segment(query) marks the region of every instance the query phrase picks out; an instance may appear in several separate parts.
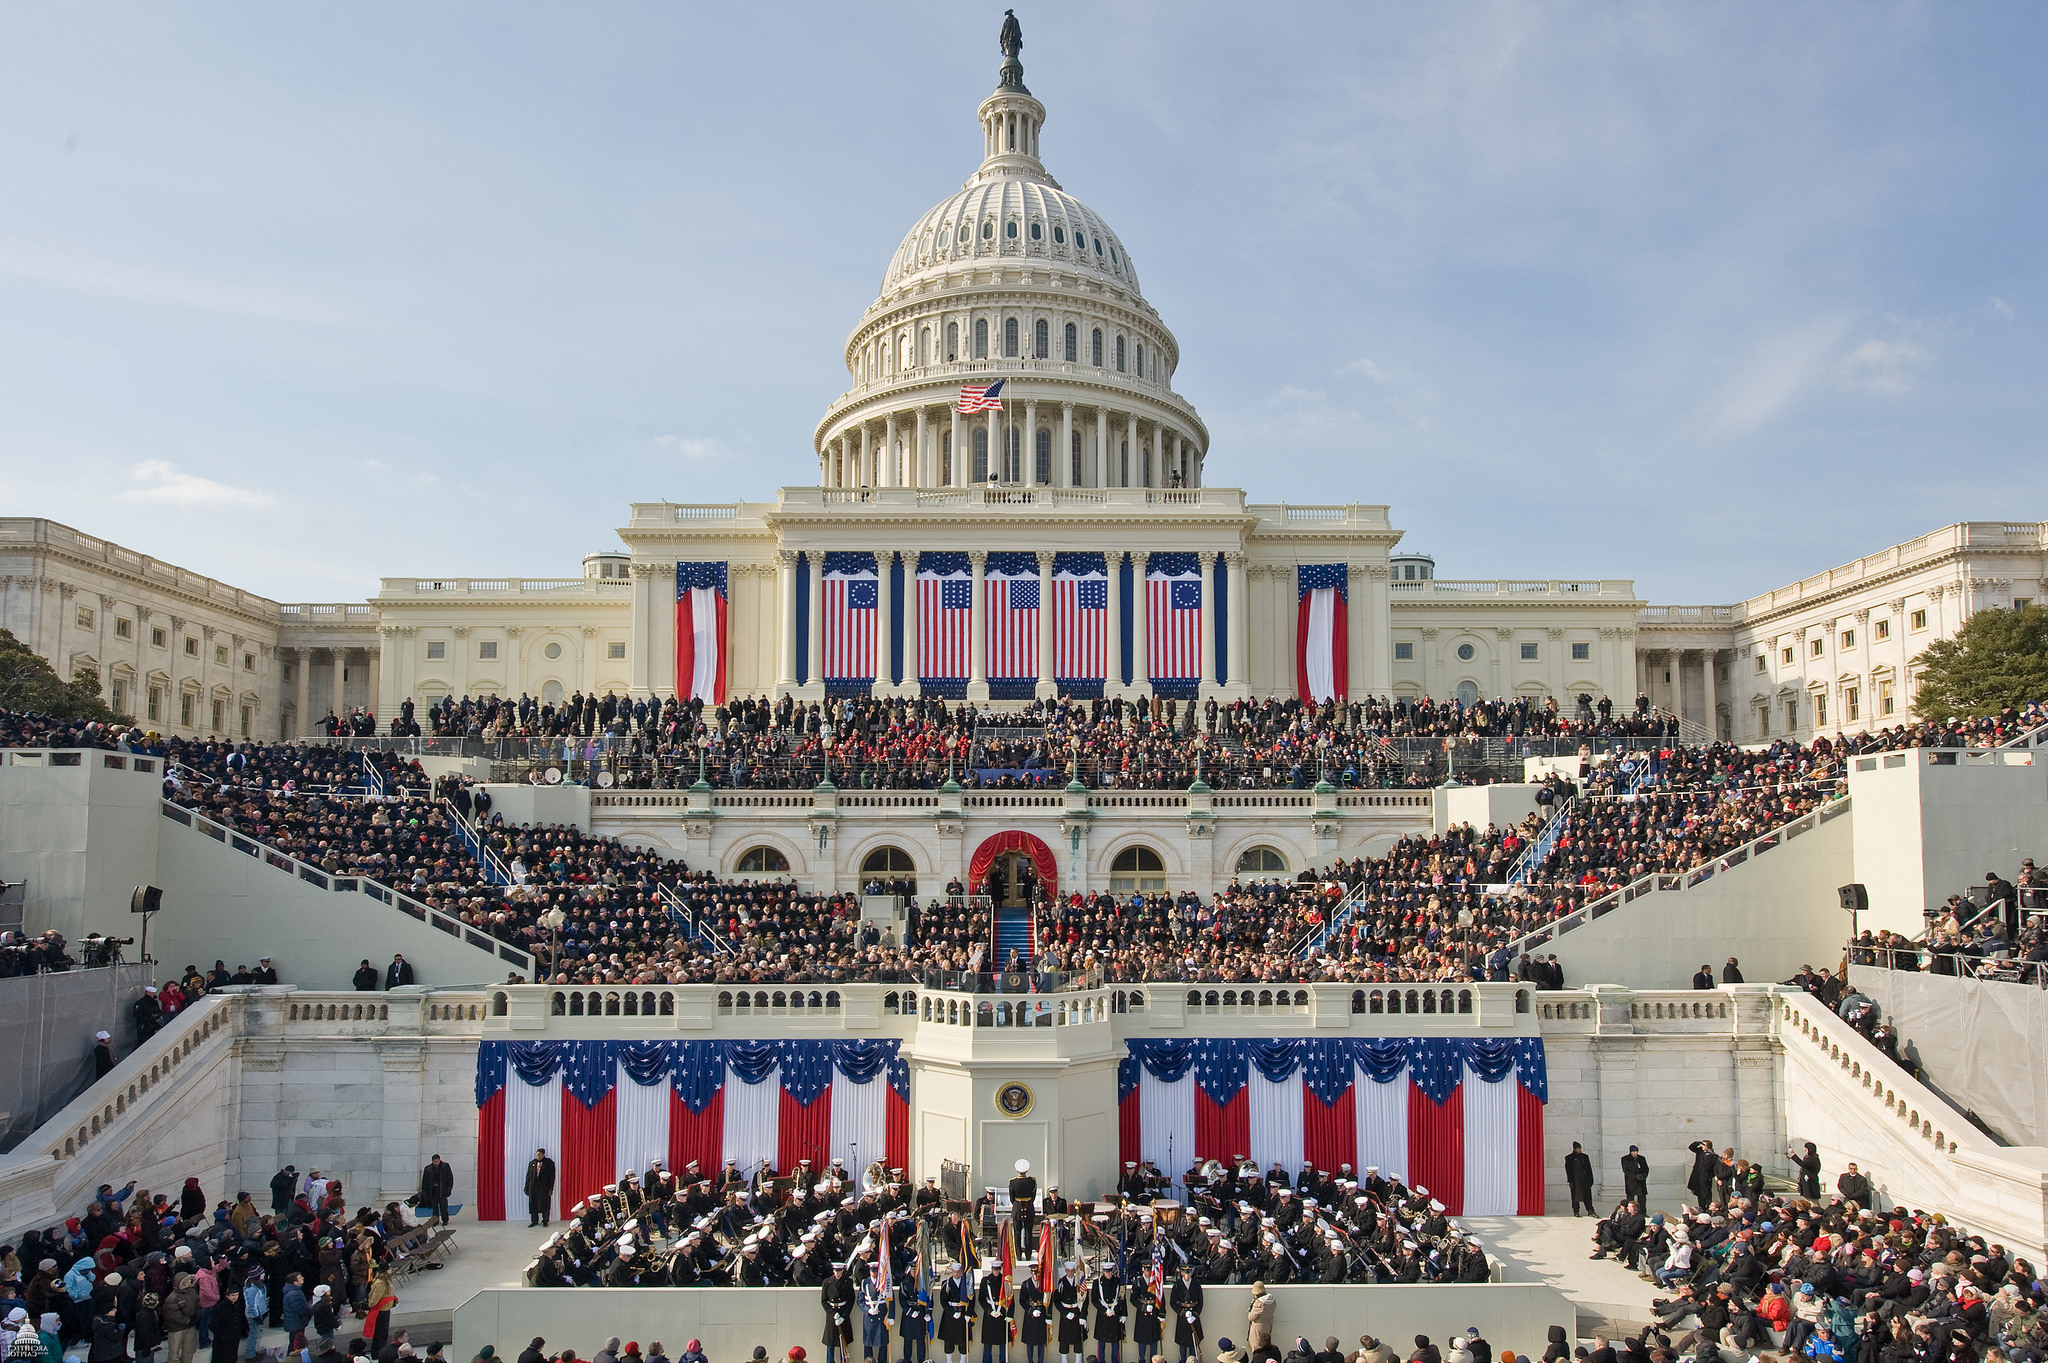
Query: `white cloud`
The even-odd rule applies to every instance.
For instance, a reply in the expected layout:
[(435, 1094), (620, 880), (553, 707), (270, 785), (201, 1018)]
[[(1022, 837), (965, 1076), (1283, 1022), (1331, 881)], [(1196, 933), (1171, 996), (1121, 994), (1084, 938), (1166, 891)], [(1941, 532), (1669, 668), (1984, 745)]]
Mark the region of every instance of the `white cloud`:
[(1831, 354), (1839, 343), (1845, 324), (1832, 318), (1765, 338), (1710, 402), (1706, 423), (1710, 434), (1724, 436), (1748, 433), (1775, 418), (1826, 374)]
[(687, 460), (720, 460), (733, 457), (734, 452), (721, 441), (710, 437), (685, 437), (673, 435), (663, 435), (655, 438), (652, 443), (661, 452), (678, 456)]
[(1375, 383), (1383, 385), (1391, 382), (1391, 378), (1384, 369), (1369, 357), (1361, 357), (1343, 367), (1341, 372), (1362, 374)]
[(148, 460), (134, 466), (130, 472), (132, 486), (118, 494), (118, 500), (193, 508), (265, 507), (271, 504), (272, 497), (255, 490), (235, 487), (196, 475), (185, 473), (166, 461)]
[(1910, 372), (1933, 361), (1933, 353), (1909, 341), (1884, 341), (1872, 339), (1858, 346), (1842, 358), (1837, 367), (1838, 380), (1846, 387), (1886, 396), (1897, 396), (1910, 388)]
[(295, 291), (204, 278), (39, 242), (11, 239), (0, 241), (0, 277), (22, 280), (53, 288), (141, 304), (209, 312), (256, 320), (336, 326), (349, 325), (351, 317), (326, 301)]

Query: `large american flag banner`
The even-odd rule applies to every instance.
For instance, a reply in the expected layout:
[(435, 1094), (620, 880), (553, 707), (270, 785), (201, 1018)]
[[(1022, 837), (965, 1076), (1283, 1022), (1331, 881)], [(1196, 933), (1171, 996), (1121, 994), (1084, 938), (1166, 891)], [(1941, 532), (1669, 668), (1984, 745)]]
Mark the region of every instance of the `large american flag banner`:
[(1200, 653), (1202, 596), (1199, 558), (1191, 552), (1155, 552), (1149, 556), (1146, 579), (1149, 672), (1151, 681), (1197, 681), (1202, 673)]
[(1003, 410), (1000, 394), (1005, 381), (999, 380), (987, 385), (962, 385), (957, 410), (964, 414)]
[(479, 1220), (505, 1219), (526, 1210), (523, 1174), (537, 1147), (558, 1161), (555, 1215), (568, 1220), (568, 1210), (629, 1171), (644, 1173), (657, 1158), (683, 1178), (691, 1161), (715, 1184), (727, 1159), (750, 1178), (763, 1160), (790, 1172), (805, 1158), (821, 1173), (836, 1156), (855, 1172), (879, 1156), (892, 1168), (909, 1167), (909, 1070), (895, 1039), (727, 1041), (484, 1041), (478, 1050), (476, 1193)]
[(878, 574), (873, 553), (837, 551), (826, 554), (823, 572), (823, 666), (821, 674), (829, 688), (834, 683), (872, 683), (877, 673), (878, 615)]
[(1297, 672), (1298, 697), (1305, 701), (1319, 702), (1348, 695), (1348, 644), (1347, 567), (1342, 564), (1298, 565)]
[(1040, 603), (1040, 585), (1035, 554), (1021, 552), (991, 552), (985, 565), (987, 666), (989, 680), (1034, 680), (1037, 675), (1037, 634)]
[(1108, 604), (1110, 586), (1103, 553), (1065, 552), (1055, 557), (1053, 587), (1055, 678), (1063, 685), (1071, 682), (1099, 685), (1106, 679)]
[(918, 616), (916, 669), (919, 680), (935, 695), (962, 695), (971, 669), (970, 642), (972, 576), (967, 553), (958, 551), (933, 551), (920, 555), (916, 586)]
[(676, 695), (681, 699), (699, 699), (714, 705), (726, 702), (726, 649), (728, 604), (727, 565), (723, 562), (678, 562), (676, 566)]
[(1372, 1038), (1131, 1039), (1119, 1069), (1120, 1159), (1150, 1159), (1162, 1169), (1181, 1170), (1198, 1160), (1250, 1158), (1263, 1170), (1276, 1163), (1295, 1176), (1306, 1161), (1325, 1171), (1350, 1163), (1362, 1180), (1367, 1168), (1427, 1191), (1453, 1215), (1541, 1215), (1544, 1210), (1543, 1105), (1548, 1101), (1544, 1045), (1539, 1037), (1376, 1037)]

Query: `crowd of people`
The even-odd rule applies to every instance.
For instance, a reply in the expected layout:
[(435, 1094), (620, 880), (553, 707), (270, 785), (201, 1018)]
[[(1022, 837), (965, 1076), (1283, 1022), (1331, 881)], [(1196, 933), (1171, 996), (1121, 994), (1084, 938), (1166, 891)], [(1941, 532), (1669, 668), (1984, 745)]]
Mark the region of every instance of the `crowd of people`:
[[(340, 1181), (288, 1165), (270, 1179), (266, 1208), (247, 1190), (230, 1199), (210, 1200), (195, 1176), (170, 1193), (103, 1184), (80, 1212), (0, 1248), (0, 1357), (54, 1363), (70, 1358), (86, 1363), (189, 1363), (203, 1351), (215, 1363), (234, 1363), (300, 1349), (323, 1361), (367, 1356), (388, 1362), (392, 1352), (393, 1267), (424, 1238), (399, 1202), (350, 1210)], [(444, 1166), (437, 1156), (422, 1172), (421, 1206), (430, 1206)]]
[[(1654, 1299), (1654, 1324), (1622, 1345), (1629, 1354), (1715, 1357), (1723, 1347), (1747, 1354), (1763, 1349), (1832, 1363), (1974, 1363), (1981, 1359), (2037, 1360), (2048, 1355), (2048, 1292), (2033, 1264), (1940, 1214), (1900, 1207), (1878, 1210), (1870, 1179), (1851, 1162), (1827, 1190), (1814, 1144), (1785, 1152), (1797, 1175), (1793, 1190), (1770, 1190), (1760, 1164), (1703, 1140), (1692, 1142), (1687, 1187), (1693, 1205), (1674, 1212), (1651, 1211), (1647, 1201), (1648, 1165), (1633, 1148), (1622, 1164), (1625, 1195), (1595, 1227), (1592, 1259), (1614, 1258), (1670, 1294)], [(1592, 1201), (1590, 1168), (1567, 1162), (1576, 1205)]]

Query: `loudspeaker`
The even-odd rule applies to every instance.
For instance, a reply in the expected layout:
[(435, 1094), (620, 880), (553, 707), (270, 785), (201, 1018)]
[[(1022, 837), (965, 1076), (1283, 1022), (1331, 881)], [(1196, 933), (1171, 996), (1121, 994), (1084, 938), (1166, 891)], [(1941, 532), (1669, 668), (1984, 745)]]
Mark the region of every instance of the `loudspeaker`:
[(1840, 907), (1846, 911), (1855, 912), (1867, 911), (1869, 906), (1866, 888), (1860, 882), (1839, 887), (1838, 892)]
[(161, 910), (162, 891), (156, 886), (139, 886), (134, 889), (131, 899), (131, 912), (144, 914), (157, 912)]

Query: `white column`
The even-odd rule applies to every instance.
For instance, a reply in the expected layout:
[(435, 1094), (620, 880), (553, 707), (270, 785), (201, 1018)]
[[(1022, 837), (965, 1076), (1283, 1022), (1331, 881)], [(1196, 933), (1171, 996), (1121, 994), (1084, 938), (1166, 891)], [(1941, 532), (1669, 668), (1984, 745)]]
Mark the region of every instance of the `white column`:
[(1051, 699), (1057, 696), (1057, 684), (1054, 674), (1054, 639), (1053, 572), (1055, 553), (1042, 550), (1036, 553), (1039, 575), (1039, 609), (1037, 619), (1037, 674), (1035, 694), (1038, 699)]
[[(347, 651), (340, 648), (330, 649), (332, 668), (331, 707), (337, 718), (345, 718), (347, 711), (344, 692)], [(455, 642), (466, 650), (468, 645), (465, 639), (459, 637)], [(466, 689), (467, 666), (465, 662), (462, 672)], [(203, 720), (208, 717), (203, 714), (199, 717)]]
[(970, 606), (970, 674), (967, 699), (985, 702), (989, 697), (986, 666), (985, 606), (985, 576), (986, 550), (975, 549), (969, 551), (972, 572)]
[(1063, 401), (1059, 442), (1054, 461), (1054, 487), (1070, 487), (1072, 480), (1071, 450), (1073, 426), (1073, 403)]
[[(651, 631), (654, 564), (635, 563), (630, 565), (632, 601), (629, 664), (631, 671), (630, 694), (635, 697), (646, 697), (652, 693), (652, 664)], [(675, 580), (671, 571), (670, 581)]]
[(876, 552), (877, 576), (877, 638), (874, 695), (886, 695), (892, 693), (894, 682), (891, 669), (892, 603), (893, 599), (891, 565), (892, 551)]
[[(295, 684), (296, 712), (295, 723), (298, 736), (305, 736), (314, 732), (310, 710), (310, 682), (311, 650), (302, 646), (295, 650)], [(139, 684), (145, 688), (145, 698), (147, 683), (146, 674)], [(166, 705), (174, 698), (166, 695)]]
[(1214, 692), (1217, 681), (1215, 661), (1215, 607), (1213, 587), (1213, 570), (1217, 554), (1209, 550), (1198, 553), (1201, 576), (1200, 596), (1201, 606), (1201, 653), (1200, 694), (1206, 697)]
[(1717, 681), (1715, 673), (1718, 650), (1710, 648), (1702, 652), (1704, 683), (1705, 721), (1710, 741), (1719, 738), (1717, 715)]
[(822, 597), (823, 566), (825, 550), (810, 550), (807, 555), (809, 563), (808, 660), (808, 676), (807, 685), (816, 688), (816, 694), (822, 697), (824, 684), (822, 655), (824, 643)]
[(901, 551), (904, 569), (905, 589), (903, 643), (903, 679), (900, 692), (907, 696), (921, 695), (921, 681), (918, 665), (918, 626), (919, 596), (916, 577), (919, 551), (910, 549)]
[(1139, 689), (1149, 688), (1148, 608), (1146, 582), (1146, 575), (1149, 550), (1132, 550), (1131, 555), (1133, 567), (1132, 628), (1133, 641), (1132, 688)]
[(1227, 554), (1227, 667), (1229, 682), (1234, 697), (1249, 695), (1249, 606), (1246, 584), (1245, 555), (1241, 551)]
[(1037, 475), (1035, 454), (1037, 423), (1036, 412), (1037, 400), (1028, 400), (1025, 404), (1025, 427), (1020, 445), (1021, 480), (1025, 487), (1037, 487)]
[(896, 437), (897, 429), (895, 416), (892, 412), (885, 419), (885, 429), (884, 440), (876, 483), (878, 487), (893, 487), (899, 485), (897, 462), (898, 458)]
[[(776, 687), (778, 694), (784, 693), (795, 686), (796, 628), (796, 592), (798, 557), (793, 551), (779, 550), (777, 554), (777, 636)], [(687, 679), (677, 678), (678, 696), (687, 685)]]
[(911, 487), (916, 488), (927, 486), (931, 480), (924, 470), (924, 461), (927, 457), (928, 437), (928, 409), (920, 404), (916, 412), (916, 427), (915, 431), (916, 451), (911, 461)]
[[(1383, 565), (1374, 565), (1367, 587), (1371, 616), (1368, 640), (1371, 654), (1365, 684), (1368, 692), (1382, 698), (1390, 698), (1392, 689), (1391, 672), (1392, 651), (1391, 630), (1391, 570)], [(1353, 660), (1351, 665), (1355, 670), (1360, 666), (1359, 660)]]
[(378, 721), (385, 722), (385, 712), (382, 706), (381, 687), (381, 647), (372, 647), (366, 651), (366, 680), (367, 684), (366, 705)]

